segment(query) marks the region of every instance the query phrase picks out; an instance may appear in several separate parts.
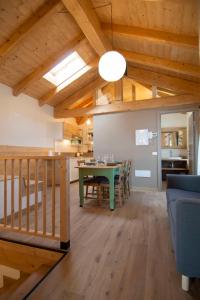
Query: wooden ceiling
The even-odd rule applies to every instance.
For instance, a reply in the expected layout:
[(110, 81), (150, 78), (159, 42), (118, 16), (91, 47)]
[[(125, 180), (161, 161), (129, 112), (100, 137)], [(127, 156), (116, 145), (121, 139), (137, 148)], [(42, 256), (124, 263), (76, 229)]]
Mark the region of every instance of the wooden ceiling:
[[(39, 100), (40, 105), (47, 103), (55, 107), (55, 117), (61, 117), (71, 115), (70, 109), (74, 110), (83, 108), (88, 111), (93, 104), (92, 97), (96, 88), (101, 87), (106, 84), (98, 75), (97, 68), (99, 56), (108, 50), (112, 49), (112, 45), (126, 57), (128, 64), (128, 72), (127, 76), (141, 83), (155, 86), (188, 95), (196, 104), (200, 98), (200, 73), (199, 28), (198, 23), (199, 19), (198, 0), (122, 0), (114, 0), (110, 1), (104, 0), (45, 0), (0, 0), (0, 82), (10, 86), (13, 90), (13, 94), (17, 96), (22, 92)], [(91, 68), (89, 71), (69, 85), (61, 89), (48, 82), (43, 76), (47, 72), (67, 55), (76, 50)], [(112, 3), (112, 29), (111, 26), (111, 7)]]

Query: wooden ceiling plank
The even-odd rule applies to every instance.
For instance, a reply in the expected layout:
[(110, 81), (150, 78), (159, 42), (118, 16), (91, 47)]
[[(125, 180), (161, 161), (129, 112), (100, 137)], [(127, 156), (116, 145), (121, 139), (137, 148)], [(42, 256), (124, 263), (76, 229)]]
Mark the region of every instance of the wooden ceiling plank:
[(181, 74), (190, 76), (197, 79), (200, 79), (200, 66), (196, 65), (189, 64), (181, 62), (174, 61), (161, 58), (147, 55), (139, 53), (129, 51), (118, 49), (119, 52), (125, 57), (128, 62), (136, 63), (145, 68), (146, 67), (150, 67), (160, 69), (158, 70), (170, 71), (174, 73), (177, 75)]
[(68, 109), (70, 106), (71, 105), (77, 101), (83, 98), (87, 98), (90, 97), (95, 89), (103, 86), (108, 83), (101, 78), (99, 76), (98, 78), (92, 81), (84, 87), (80, 89), (67, 98), (66, 100), (59, 104), (55, 107), (55, 110), (59, 112), (65, 109)]
[(38, 80), (50, 70), (57, 64), (61, 61), (68, 55), (73, 52), (75, 47), (79, 44), (80, 44), (82, 39), (83, 39), (83, 35), (79, 35), (71, 41), (67, 42), (66, 46), (61, 50), (56, 53), (50, 57), (30, 74), (24, 78), (18, 83), (13, 87), (13, 95), (17, 96), (18, 95), (26, 88), (31, 84), (34, 82)]
[(107, 23), (103, 23), (102, 26), (103, 31), (106, 32), (111, 33), (113, 29), (114, 34), (120, 35), (121, 36), (125, 36), (129, 37), (146, 39), (155, 42), (169, 43), (176, 46), (190, 47), (194, 48), (198, 48), (198, 36), (193, 36), (177, 34), (158, 30), (154, 30), (146, 28), (116, 24), (111, 25)]
[(0, 46), (0, 56), (1, 60), (7, 56), (32, 30), (36, 28), (36, 26), (40, 25), (42, 21), (46, 18), (51, 16), (56, 10), (59, 5), (60, 7), (60, 1), (58, 0), (54, 0), (50, 1), (46, 1), (45, 4), (40, 7), (32, 16), (16, 29), (16, 31), (11, 34), (11, 35), (4, 44)]
[(168, 89), (176, 92), (185, 93), (189, 93), (200, 97), (200, 83), (191, 81), (176, 77), (162, 74), (160, 73), (155, 72), (130, 66), (128, 68), (127, 76), (135, 80), (137, 80), (146, 84), (154, 85), (158, 87)]
[(116, 102), (111, 104), (105, 105), (95, 106), (77, 109), (70, 110), (66, 110), (58, 111), (54, 110), (54, 118), (61, 118), (78, 117), (96, 115), (116, 113), (123, 112), (134, 111), (154, 109), (160, 109), (167, 108), (180, 107), (192, 105), (196, 105), (200, 104), (200, 98), (189, 94), (184, 94), (186, 95), (181, 95), (171, 96), (159, 98), (154, 98), (146, 100), (135, 101), (129, 102)]
[(95, 51), (100, 56), (107, 51), (112, 49), (112, 48), (111, 44), (101, 28), (101, 25), (96, 14), (95, 10), (93, 9), (92, 2), (89, 0), (62, 0), (63, 3), (67, 9), (73, 17), (88, 40), (90, 44)]
[[(39, 99), (39, 105), (41, 106), (45, 104), (48, 104), (52, 102), (52, 98), (62, 92), (64, 91), (62, 90), (69, 88), (69, 85), (60, 90), (59, 86), (54, 88), (53, 88)], [(90, 65), (91, 67), (92, 68), (71, 83), (72, 84), (79, 83), (77, 82), (81, 79), (79, 78), (84, 78), (85, 75), (89, 72), (93, 72), (94, 68), (96, 68), (98, 63), (98, 59), (96, 57), (92, 62), (87, 65)]]

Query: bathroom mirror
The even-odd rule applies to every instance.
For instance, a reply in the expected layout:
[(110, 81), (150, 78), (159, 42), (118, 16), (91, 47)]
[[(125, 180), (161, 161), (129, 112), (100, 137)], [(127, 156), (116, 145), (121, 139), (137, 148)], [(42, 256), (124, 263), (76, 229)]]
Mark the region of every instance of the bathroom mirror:
[(161, 133), (162, 139), (162, 148), (180, 149), (184, 149), (187, 148), (187, 141), (186, 128), (178, 127), (173, 127), (169, 128), (162, 128), (162, 135)]

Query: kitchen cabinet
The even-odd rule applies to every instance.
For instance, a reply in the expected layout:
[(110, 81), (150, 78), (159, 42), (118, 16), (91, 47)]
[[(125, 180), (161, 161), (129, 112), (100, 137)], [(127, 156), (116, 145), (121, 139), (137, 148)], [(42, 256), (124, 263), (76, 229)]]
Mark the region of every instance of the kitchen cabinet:
[(78, 160), (80, 160), (80, 158), (70, 158), (70, 182), (71, 182), (75, 181), (79, 179), (79, 174), (77, 166), (78, 166)]

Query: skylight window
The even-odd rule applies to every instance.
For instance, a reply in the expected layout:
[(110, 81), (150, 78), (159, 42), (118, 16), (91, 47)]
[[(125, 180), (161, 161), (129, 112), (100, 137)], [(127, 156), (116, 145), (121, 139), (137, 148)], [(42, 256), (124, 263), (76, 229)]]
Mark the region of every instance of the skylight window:
[(44, 78), (52, 83), (61, 89), (69, 84), (89, 70), (91, 67), (85, 63), (85, 62), (75, 50), (73, 53), (69, 55), (52, 69), (47, 73), (43, 76)]

